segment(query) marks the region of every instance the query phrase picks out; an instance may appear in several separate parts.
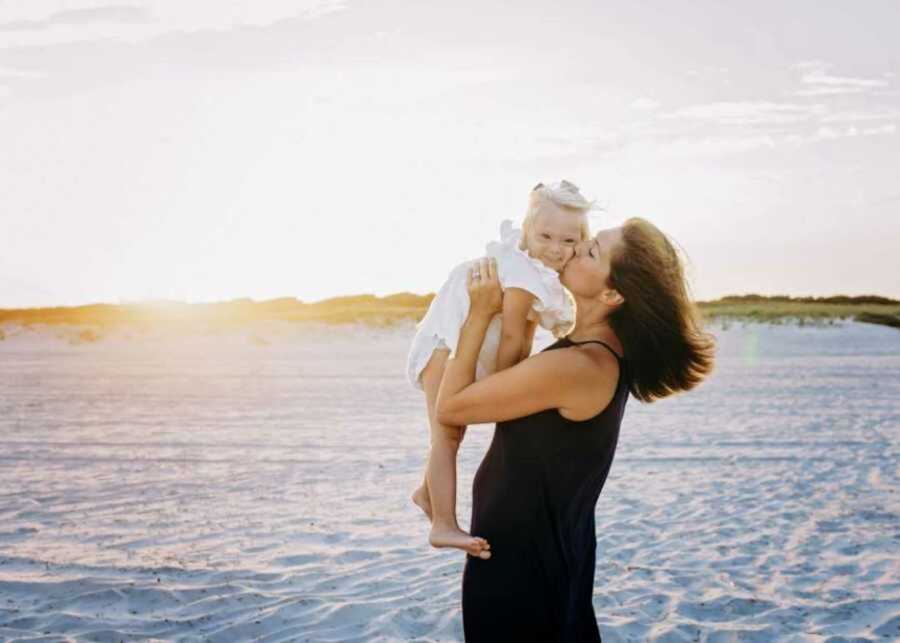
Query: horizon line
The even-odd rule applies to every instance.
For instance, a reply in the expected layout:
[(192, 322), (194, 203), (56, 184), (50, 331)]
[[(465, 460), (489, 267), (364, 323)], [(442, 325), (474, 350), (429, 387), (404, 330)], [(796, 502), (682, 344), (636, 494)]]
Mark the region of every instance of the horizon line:
[[(204, 306), (234, 304), (261, 304), (292, 301), (299, 305), (319, 305), (331, 302), (361, 298), (379, 300), (402, 297), (426, 298), (435, 296), (434, 291), (422, 294), (406, 291), (401, 291), (384, 295), (378, 295), (371, 293), (364, 293), (337, 295), (313, 301), (306, 301), (294, 296), (286, 296), (261, 299), (246, 297), (208, 301), (190, 301), (170, 299), (156, 299), (122, 300), (114, 303), (106, 301), (95, 301), (87, 303), (64, 305), (13, 307), (0, 306), (0, 310), (4, 312), (55, 309), (96, 307), (97, 306), (123, 307), (132, 306)], [(876, 298), (889, 300), (893, 303), (900, 303), (900, 299), (870, 292), (858, 294), (834, 293), (835, 294), (801, 295), (783, 293), (767, 294), (760, 292), (748, 292), (740, 294), (734, 292), (710, 299), (691, 300), (697, 304), (718, 302), (726, 299), (747, 298), (756, 297), (760, 298), (819, 299), (844, 298), (856, 299), (863, 298)]]

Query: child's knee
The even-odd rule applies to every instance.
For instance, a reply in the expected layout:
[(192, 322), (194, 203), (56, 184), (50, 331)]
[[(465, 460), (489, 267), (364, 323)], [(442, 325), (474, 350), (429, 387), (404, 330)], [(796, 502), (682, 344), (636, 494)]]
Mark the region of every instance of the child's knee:
[(435, 397), (439, 387), (450, 351), (447, 349), (437, 348), (433, 352), (430, 358), (421, 372), (420, 378), (426, 391), (433, 391)]

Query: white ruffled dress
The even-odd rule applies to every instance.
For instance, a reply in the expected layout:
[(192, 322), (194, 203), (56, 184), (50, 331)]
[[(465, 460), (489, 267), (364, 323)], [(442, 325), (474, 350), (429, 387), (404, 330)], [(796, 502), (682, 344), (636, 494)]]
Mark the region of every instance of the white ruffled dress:
[[(564, 334), (574, 322), (574, 308), (571, 298), (560, 282), (558, 273), (519, 248), (521, 230), (514, 227), (512, 221), (506, 220), (501, 223), (500, 241), (489, 242), (486, 248), (486, 255), (497, 259), (499, 281), (504, 290), (511, 287), (520, 288), (533, 294), (535, 299), (528, 317), (556, 335)], [(421, 374), (435, 349), (446, 348), (455, 353), (461, 328), (468, 314), (469, 300), (466, 283), (468, 269), (474, 261), (467, 261), (455, 267), (431, 303), (427, 313), (417, 326), (417, 331), (412, 343), (407, 362), (407, 376), (414, 387), (422, 389)], [(494, 372), (501, 334), (501, 316), (497, 315), (490, 323), (476, 364), (476, 379), (480, 379)]]

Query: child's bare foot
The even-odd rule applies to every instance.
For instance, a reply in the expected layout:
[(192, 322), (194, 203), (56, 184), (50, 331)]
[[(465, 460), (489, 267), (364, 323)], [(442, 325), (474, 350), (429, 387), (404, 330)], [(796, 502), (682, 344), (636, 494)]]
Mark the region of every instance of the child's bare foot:
[(432, 518), (432, 513), (430, 499), (427, 489), (424, 485), (421, 486), (413, 493), (411, 498), (414, 503), (425, 513), (430, 521)]
[(457, 527), (447, 527), (434, 525), (429, 535), (429, 541), (431, 545), (437, 548), (451, 547), (460, 549), (475, 557), (486, 559), (491, 558), (490, 545), (484, 538), (478, 537), (474, 537)]

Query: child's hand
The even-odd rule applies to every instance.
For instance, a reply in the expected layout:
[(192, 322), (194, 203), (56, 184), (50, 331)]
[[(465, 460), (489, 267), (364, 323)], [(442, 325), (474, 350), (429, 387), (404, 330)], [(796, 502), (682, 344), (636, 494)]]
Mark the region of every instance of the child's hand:
[(470, 300), (470, 314), (491, 318), (502, 311), (503, 293), (499, 281), (497, 270), (496, 259), (484, 257), (479, 260), (469, 270), (467, 284), (467, 288)]

